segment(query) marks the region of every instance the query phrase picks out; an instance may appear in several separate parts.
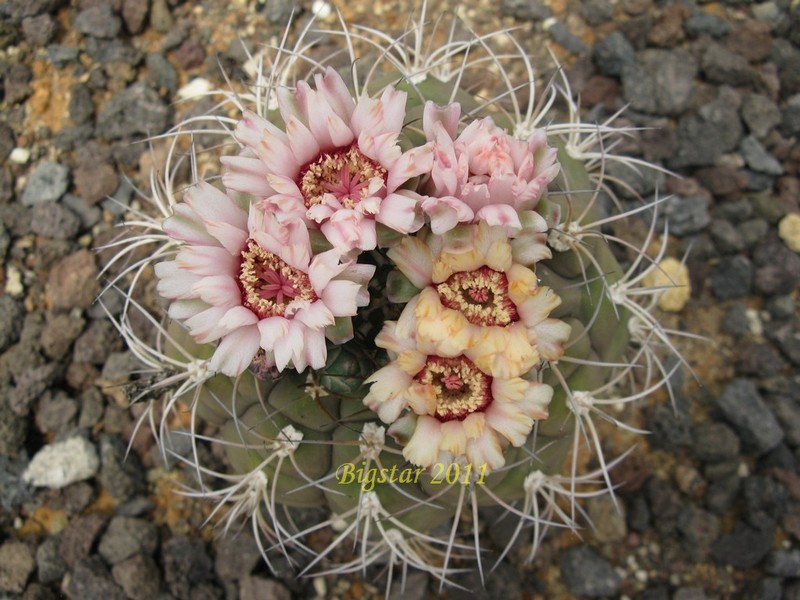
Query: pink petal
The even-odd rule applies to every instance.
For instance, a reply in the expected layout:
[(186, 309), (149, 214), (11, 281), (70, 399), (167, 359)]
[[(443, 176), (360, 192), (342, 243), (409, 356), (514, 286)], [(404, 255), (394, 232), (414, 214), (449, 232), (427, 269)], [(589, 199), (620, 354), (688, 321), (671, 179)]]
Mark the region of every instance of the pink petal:
[(198, 296), (205, 302), (214, 306), (223, 306), (230, 307), (241, 303), (241, 291), (235, 279), (228, 275), (219, 275), (202, 278), (192, 286), (192, 292)]
[(269, 352), (273, 350), (276, 345), (282, 338), (288, 334), (288, 320), (282, 317), (272, 317), (258, 321), (258, 327), (260, 334), (260, 344), (263, 349)]
[(425, 415), (419, 417), (414, 433), (403, 450), (403, 456), (408, 460), (414, 464), (425, 467), (429, 466), (435, 462), (440, 452), (440, 445), (442, 434), (440, 423), (435, 418)]
[(234, 132), (234, 137), (242, 144), (250, 148), (255, 148), (263, 136), (267, 126), (267, 121), (250, 110), (245, 110), (241, 119), (238, 123)]
[(433, 148), (429, 143), (423, 146), (413, 148), (404, 153), (392, 166), (389, 172), (386, 184), (388, 192), (394, 191), (410, 179), (419, 175), (430, 172), (433, 166)]
[(201, 276), (209, 276), (224, 273), (233, 274), (237, 273), (240, 266), (241, 260), (239, 256), (234, 256), (223, 248), (211, 246), (184, 246), (179, 252), (174, 262), (179, 268), (187, 270)]
[(322, 292), (332, 279), (342, 273), (348, 264), (340, 264), (340, 254), (334, 250), (330, 250), (319, 254), (312, 260), (308, 270), (309, 279), (313, 288), (318, 292)]
[(498, 225), (503, 227), (509, 237), (513, 237), (521, 228), (521, 224), (517, 212), (513, 207), (506, 204), (493, 204), (482, 208), (475, 214), (475, 219), (485, 220), (490, 225)]
[(424, 212), (429, 215), (431, 222), (431, 229), (434, 234), (441, 235), (452, 229), (459, 223), (463, 222), (467, 223), (472, 221), (474, 217), (472, 209), (460, 200), (451, 196), (443, 197), (428, 197), (421, 205)]
[(209, 308), (209, 305), (198, 299), (187, 299), (185, 300), (176, 300), (171, 303), (168, 310), (168, 315), (171, 319), (183, 321), (192, 317)]
[(233, 377), (242, 373), (251, 363), (259, 348), (259, 336), (258, 329), (254, 326), (240, 328), (222, 338), (209, 363), (211, 369)]
[(432, 282), (433, 256), (427, 245), (416, 237), (403, 237), (399, 244), (388, 250), (388, 256), (416, 288), (423, 289)]
[(338, 73), (332, 68), (328, 67), (324, 76), (316, 75), (315, 80), (317, 89), (322, 95), (327, 103), (335, 112), (341, 118), (349, 121), (352, 117), (354, 111), (355, 105), (354, 101), (344, 81)]
[(423, 129), (427, 139), (431, 141), (437, 137), (434, 131), (434, 125), (439, 122), (444, 130), (451, 139), (455, 139), (457, 135), (457, 130), (460, 117), (460, 103), (451, 103), (443, 107), (438, 106), (430, 100), (425, 104), (423, 116)]
[(224, 193), (206, 182), (201, 181), (188, 190), (185, 197), (185, 201), (202, 219), (206, 225), (219, 223), (231, 226), (245, 231), (247, 224), (247, 213), (229, 197)]
[(309, 307), (297, 311), (294, 316), (294, 319), (301, 322), (309, 328), (316, 330), (322, 330), (326, 327), (334, 324), (334, 317), (324, 301), (318, 301), (311, 303)]
[(251, 194), (257, 197), (266, 197), (275, 193), (267, 181), (268, 170), (260, 159), (241, 156), (222, 156), (219, 161), (227, 167), (222, 177), (222, 182), (226, 189)]
[[(327, 358), (327, 349), (323, 330), (306, 330), (304, 345), (304, 354), (307, 364), (313, 369), (320, 369), (325, 366)], [(295, 363), (295, 367), (300, 370), (299, 366)]]
[(242, 250), (248, 237), (247, 230), (224, 222), (215, 223), (209, 222), (206, 225), (208, 230), (231, 255), (238, 255)]
[(330, 310), (332, 314), (338, 317), (347, 316), (356, 316), (359, 303), (359, 295), (363, 287), (355, 282), (344, 280), (334, 280), (327, 285), (322, 295), (322, 301)]
[(304, 165), (310, 162), (318, 156), (320, 152), (320, 148), (315, 138), (309, 129), (295, 117), (291, 117), (286, 124), (286, 129), (290, 146), (296, 162), (300, 165)]
[(173, 261), (165, 261), (155, 265), (155, 273), (159, 280), (157, 284), (156, 290), (162, 297), (172, 299), (190, 299), (198, 297), (193, 290), (193, 286), (202, 280), (201, 276), (181, 268)]
[(227, 331), (232, 331), (239, 328), (254, 325), (259, 321), (258, 317), (251, 311), (243, 306), (235, 306), (227, 311), (219, 323), (220, 327), (224, 327)]
[(390, 195), (383, 199), (380, 205), (380, 211), (376, 217), (377, 221), (387, 226), (396, 231), (406, 234), (417, 230), (422, 226), (423, 222), (417, 208), (419, 203), (420, 197), (414, 193), (409, 191), (401, 190), (400, 192)]
[(195, 245), (219, 246), (219, 242), (212, 236), (207, 231), (198, 214), (186, 204), (179, 203), (172, 206), (173, 215), (164, 220), (162, 224), (162, 228), (171, 238), (189, 243)]
[(227, 307), (212, 306), (205, 310), (186, 320), (185, 324), (190, 331), (195, 340), (201, 343), (211, 342), (219, 338), (226, 333), (224, 329), (219, 326), (219, 322), (227, 311)]

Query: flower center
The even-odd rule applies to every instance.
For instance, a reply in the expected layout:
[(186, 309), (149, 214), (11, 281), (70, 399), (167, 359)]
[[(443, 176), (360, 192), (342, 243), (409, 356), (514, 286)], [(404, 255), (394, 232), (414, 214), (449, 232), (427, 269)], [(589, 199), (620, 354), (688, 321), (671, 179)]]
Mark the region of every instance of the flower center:
[(266, 251), (253, 240), (248, 238), (245, 249), (241, 253), (242, 260), (239, 273), (239, 284), (241, 289), (243, 305), (252, 311), (261, 319), (277, 316), (284, 316), (288, 304), (294, 300), (304, 300), (312, 302), (318, 299), (311, 285), (307, 274), (289, 265), (273, 253)]
[(463, 355), (455, 358), (428, 356), (424, 367), (414, 378), (419, 382), (433, 387), (437, 402), (434, 416), (441, 422), (456, 420), (462, 421), (472, 413), (485, 410), (492, 401), (491, 387), (492, 377), (484, 373), (470, 360)]
[(372, 179), (379, 178), (385, 182), (387, 174), (386, 169), (360, 152), (354, 144), (348, 148), (337, 149), (329, 153), (323, 153), (314, 161), (301, 170), (298, 183), (307, 208), (322, 202), (324, 194), (331, 193), (346, 208), (352, 208), (369, 195), (369, 186)]
[(505, 274), (485, 266), (473, 271), (455, 273), (442, 283), (438, 284), (436, 288), (443, 306), (461, 312), (470, 323), (481, 326), (507, 326), (520, 318), (516, 306), (508, 295), (508, 280)]

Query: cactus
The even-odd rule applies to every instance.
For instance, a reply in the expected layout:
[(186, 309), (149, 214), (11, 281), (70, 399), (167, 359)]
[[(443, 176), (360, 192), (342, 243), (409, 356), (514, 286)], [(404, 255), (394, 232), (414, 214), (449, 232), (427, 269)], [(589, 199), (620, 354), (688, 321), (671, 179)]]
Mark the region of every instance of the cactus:
[[(578, 528), (578, 498), (614, 491), (595, 417), (637, 432), (603, 411), (608, 404), (634, 402), (668, 384), (673, 371), (662, 359), (677, 333), (664, 329), (653, 312), (664, 287), (648, 288), (641, 283), (665, 255), (665, 243), (653, 258), (645, 252), (656, 238), (655, 217), (641, 246), (626, 238), (621, 223), (647, 211), (655, 213), (659, 200), (623, 211), (604, 172), (609, 160), (634, 168), (659, 168), (612, 152), (614, 137), (630, 133), (611, 124), (582, 124), (565, 77), (556, 77), (539, 93), (530, 61), (518, 45), (515, 57), (492, 49), (508, 32), (463, 39), (437, 22), (425, 22), (425, 5), (400, 38), (344, 25), (335, 33), (353, 66), (348, 83), (331, 68), (306, 57), (308, 27), (291, 49), (285, 44), (257, 56), (256, 83), (246, 92), (222, 91), (223, 104), (235, 107), (240, 116), (194, 118), (171, 131), (172, 152), (195, 133), (217, 133), (240, 154), (223, 156), (223, 187), (199, 180), (196, 147), (189, 147), (195, 182), (181, 199), (168, 162), (163, 182), (152, 179), (154, 215), (143, 213), (129, 220), (130, 236), (116, 243), (121, 261), (150, 246), (149, 253), (122, 270), (109, 285), (125, 288), (122, 315), (111, 318), (133, 351), (152, 372), (140, 397), (161, 440), (172, 412), (188, 406), (194, 426), (201, 421), (215, 425), (213, 440), (192, 433), (194, 446), (208, 441), (223, 448), (230, 471), (217, 474), (192, 457), (200, 494), (229, 507), (225, 523), (249, 518), (268, 564), (276, 551), (295, 561), (294, 549), (310, 553), (301, 571), (346, 572), (373, 564), (424, 569), (446, 582), (470, 552), (482, 571), (479, 508), (498, 505), (519, 523), (498, 561), (529, 528), (532, 559), (550, 524)], [(479, 210), (473, 197), (494, 175), (469, 166), (469, 179), (453, 187), (448, 177), (462, 176), (446, 160), (476, 160), (492, 142), (509, 146), (491, 159), (518, 161), (509, 169), (515, 185), (489, 192)], [(162, 318), (149, 313), (135, 298), (153, 265), (170, 312)], [(289, 516), (291, 507), (325, 507), (322, 522), (301, 528)], [(159, 332), (155, 344), (138, 336), (129, 315), (140, 310)], [(350, 562), (328, 566), (334, 549), (352, 537), (361, 545)], [(328, 547), (313, 553), (304, 539), (328, 525), (337, 529)], [(493, 72), (501, 89), (493, 98), (471, 86)], [(599, 468), (580, 473), (578, 456), (593, 451)], [(375, 179), (385, 186), (377, 203), (369, 204)], [(523, 66), (522, 84), (513, 81), (510, 63)], [(440, 45), (421, 42), (445, 32)], [(435, 411), (418, 407), (434, 401)]]

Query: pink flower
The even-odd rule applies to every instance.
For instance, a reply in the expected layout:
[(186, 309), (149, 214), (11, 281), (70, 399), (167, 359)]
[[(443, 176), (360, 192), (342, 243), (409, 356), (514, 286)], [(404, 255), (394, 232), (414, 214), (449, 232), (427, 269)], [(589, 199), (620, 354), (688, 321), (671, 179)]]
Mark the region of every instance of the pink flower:
[[(412, 284), (422, 292), (404, 308), (404, 313), (413, 309), (416, 326), (416, 339), (428, 343), (439, 356), (457, 356), (463, 354), (489, 375), (500, 377), (523, 376), (543, 360), (556, 361), (562, 356), (571, 331), (567, 323), (548, 315), (562, 303), (560, 297), (549, 288), (540, 286), (533, 270), (515, 260), (514, 251), (502, 228), (481, 222), (477, 225), (460, 226), (443, 236), (404, 237), (387, 255)], [(550, 256), (545, 246), (541, 243), (540, 256)]]
[(463, 456), (477, 470), (485, 466), (487, 471), (497, 470), (505, 464), (503, 449), (509, 444), (518, 447), (524, 444), (533, 427), (535, 420), (546, 419), (553, 390), (550, 386), (518, 377), (493, 376), (464, 355), (444, 356), (438, 353), (435, 345), (417, 337), (413, 305), (417, 300), (411, 300), (412, 310), (405, 311), (398, 322), (388, 321), (376, 340), (377, 345), (388, 350), (394, 359), (366, 380), (372, 384), (364, 402), (382, 421), (392, 424), (388, 431), (403, 448), (403, 456), (412, 463), (424, 467), (440, 462), (448, 463)]
[(434, 146), (434, 156), (431, 174), (422, 190), (429, 196), (422, 204), (423, 211), (429, 216), (434, 233), (440, 234), (452, 229), (457, 223), (474, 223), (482, 220), (492, 225), (501, 225), (511, 237), (522, 228), (519, 212), (533, 210), (549, 184), (558, 174), (557, 150), (548, 146), (544, 130), (535, 130), (527, 142), (517, 139), (495, 125), (491, 117), (473, 121), (461, 133), (457, 135), (460, 107), (456, 102), (441, 108), (429, 101), (424, 108), (423, 127), (426, 137)]
[(243, 147), (242, 155), (222, 159), (228, 168), (222, 180), (229, 189), (251, 194), (261, 199), (259, 206), (275, 212), (281, 221), (294, 217), (302, 219), (311, 226), (320, 228), (333, 247), (344, 253), (356, 248), (363, 250), (373, 249), (377, 243), (376, 223), (381, 224), (401, 233), (414, 232), (423, 225), (422, 215), (418, 208), (420, 196), (414, 192), (400, 188), (411, 179), (430, 171), (432, 158), (429, 144), (402, 153), (398, 140), (405, 116), (406, 93), (389, 86), (377, 99), (363, 94), (355, 101), (341, 77), (329, 67), (324, 76), (315, 76), (316, 90), (301, 80), (294, 91), (283, 88), (278, 91), (278, 104), (285, 126), (285, 132), (253, 112), (245, 112), (234, 134)]
[(336, 319), (354, 316), (358, 307), (367, 305), (369, 299), (365, 287), (374, 272), (374, 267), (351, 262), (340, 264), (340, 254), (332, 250), (313, 256), (306, 225), (295, 219), (280, 224), (275, 217), (251, 205), (248, 212), (224, 193), (202, 181), (186, 193), (185, 202), (174, 206), (173, 215), (164, 222), (163, 229), (172, 239), (183, 242), (174, 260), (156, 264), (157, 292), (171, 300), (169, 316), (182, 322), (199, 343), (219, 342), (210, 362), (210, 368), (231, 376), (240, 375), (262, 351), (262, 359), (282, 371), (290, 362), (298, 372), (309, 366), (316, 369), (324, 366), (327, 358), (325, 335), (337, 343), (347, 340), (337, 338)]

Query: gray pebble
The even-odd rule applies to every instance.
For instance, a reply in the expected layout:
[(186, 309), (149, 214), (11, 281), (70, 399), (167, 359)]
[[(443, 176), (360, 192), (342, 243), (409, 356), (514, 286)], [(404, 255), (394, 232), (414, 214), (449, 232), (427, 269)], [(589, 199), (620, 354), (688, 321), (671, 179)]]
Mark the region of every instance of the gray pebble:
[(730, 565), (736, 568), (750, 568), (760, 563), (772, 548), (772, 533), (764, 532), (753, 529), (745, 525), (739, 525), (733, 533), (724, 535), (713, 544), (712, 551), (712, 556), (717, 562)]
[(781, 483), (770, 477), (754, 475), (745, 479), (742, 487), (744, 499), (744, 516), (750, 525), (760, 530), (773, 531), (777, 523), (787, 512), (789, 498), (787, 489)]
[(729, 50), (721, 44), (711, 43), (704, 54), (701, 63), (704, 75), (710, 82), (718, 84), (725, 84), (733, 86), (745, 86), (751, 84), (755, 78), (755, 73), (745, 58)]
[(26, 206), (32, 206), (39, 203), (55, 202), (65, 193), (69, 185), (69, 168), (53, 161), (46, 160), (39, 163), (29, 177), (21, 198), (22, 204)]
[(748, 94), (743, 100), (740, 111), (742, 119), (752, 134), (757, 138), (761, 139), (767, 136), (770, 131), (781, 122), (781, 113), (778, 105), (766, 96), (759, 94)]
[(719, 536), (721, 528), (721, 521), (716, 515), (690, 504), (680, 511), (677, 522), (678, 529), (682, 536), (682, 546), (692, 561), (698, 563), (706, 561), (712, 545)]
[(145, 520), (122, 516), (114, 516), (99, 543), (98, 552), (111, 566), (128, 559), (137, 554), (152, 555), (158, 547), (158, 533), (155, 525)]
[(564, 23), (558, 21), (553, 23), (547, 30), (547, 32), (551, 38), (569, 53), (578, 55), (585, 54), (589, 49), (581, 39), (572, 33)]
[(552, 15), (552, 10), (546, 3), (539, 0), (502, 0), (501, 5), (501, 11), (503, 15), (510, 16), (523, 21), (536, 21), (546, 19)]
[(47, 47), (48, 57), (49, 59), (56, 67), (61, 68), (68, 64), (77, 60), (79, 53), (79, 47), (56, 44), (52, 44)]
[(101, 558), (97, 556), (81, 560), (75, 566), (74, 570), (64, 586), (64, 591), (72, 600), (127, 600), (127, 596), (123, 590), (112, 581), (111, 576)]
[(615, 11), (614, 6), (609, 0), (587, 0), (581, 3), (581, 14), (586, 22), (590, 25), (595, 26), (606, 22), (612, 19)]
[(2, 295), (0, 298), (0, 352), (4, 351), (19, 340), (22, 330), (24, 309), (21, 304), (8, 295)]
[(771, 175), (781, 175), (783, 172), (783, 166), (771, 155), (767, 151), (755, 137), (751, 135), (743, 139), (740, 146), (740, 150), (743, 157), (748, 166), (755, 171)]
[(80, 228), (80, 220), (73, 212), (63, 206), (59, 203), (48, 203), (44, 204), (38, 204), (34, 206), (31, 212), (31, 231), (36, 234), (47, 238), (68, 240), (74, 238)]
[(23, 36), (34, 46), (43, 47), (47, 45), (54, 35), (56, 28), (55, 22), (50, 15), (44, 14), (34, 17), (23, 18), (22, 25)]
[(752, 286), (754, 271), (752, 263), (746, 257), (738, 255), (723, 258), (712, 268), (710, 276), (710, 284), (712, 292), (718, 299), (725, 300), (747, 296)]
[(715, 399), (716, 406), (722, 411), (724, 417), (734, 427), (742, 441), (757, 454), (761, 454), (778, 445), (783, 439), (784, 434), (778, 422), (761, 397), (752, 381), (745, 379), (736, 379), (728, 385), (722, 394)]
[(68, 567), (61, 557), (59, 551), (60, 537), (46, 537), (38, 547), (36, 553), (37, 577), (41, 583), (54, 583), (60, 581)]
[(726, 220), (719, 219), (715, 219), (710, 222), (709, 233), (717, 249), (723, 254), (729, 254), (741, 251), (745, 246), (744, 241), (739, 231), (733, 224)]
[(112, 569), (112, 575), (115, 582), (122, 587), (130, 600), (151, 600), (157, 597), (161, 584), (161, 576), (157, 565), (150, 556), (136, 555), (127, 560), (114, 565)]
[(126, 455), (126, 447), (119, 437), (109, 434), (104, 434), (100, 440), (100, 449), (101, 467), (99, 475), (99, 481), (106, 489), (109, 494), (117, 500), (124, 501), (143, 492), (145, 488), (144, 473), (135, 454)]
[(700, 424), (693, 429), (693, 450), (696, 456), (703, 462), (719, 462), (734, 459), (738, 456), (740, 448), (739, 440), (735, 433), (726, 424), (715, 422), (707, 422)]
[(180, 600), (192, 600), (192, 588), (209, 580), (213, 572), (213, 566), (202, 540), (182, 535), (178, 535), (165, 542), (162, 549), (164, 574), (169, 591)]
[(621, 579), (606, 559), (601, 556), (593, 547), (580, 545), (564, 550), (560, 555), (560, 561), (561, 573), (571, 593), (580, 596), (594, 597), (611, 596), (616, 594), (621, 584)]
[(791, 577), (793, 578), (800, 577), (800, 550), (794, 549), (792, 550), (776, 550), (770, 553), (765, 563), (765, 569), (767, 573), (780, 577)]
[(82, 198), (73, 194), (65, 194), (60, 202), (77, 215), (81, 223), (82, 229), (89, 229), (100, 221), (102, 214), (101, 209), (88, 203)]
[(673, 115), (681, 113), (687, 106), (694, 87), (694, 80), (697, 70), (697, 64), (692, 55), (683, 50), (648, 49), (637, 53), (637, 63), (626, 63), (621, 71), (624, 96), (634, 110), (665, 115)]
[(119, 17), (114, 14), (110, 5), (106, 4), (100, 4), (100, 5), (87, 8), (78, 13), (73, 24), (74, 28), (84, 34), (99, 38), (112, 39), (118, 34), (121, 28), (121, 21)]
[(680, 119), (677, 131), (679, 142), (678, 149), (669, 164), (674, 168), (713, 165), (723, 154), (737, 148), (742, 134), (742, 127), (738, 112), (739, 102), (737, 93), (728, 87), (721, 87), (715, 100), (701, 107), (696, 114), (691, 114)]
[(689, 17), (684, 23), (684, 30), (689, 37), (696, 38), (704, 35), (708, 35), (714, 38), (720, 38), (726, 35), (730, 31), (731, 27), (728, 22), (717, 16), (700, 11)]
[(0, 592), (19, 594), (23, 592), (28, 578), (35, 568), (34, 553), (27, 544), (14, 540), (8, 540), (0, 548)]
[(668, 221), (669, 233), (679, 237), (699, 232), (706, 228), (710, 222), (709, 208), (710, 200), (706, 195), (684, 196), (672, 196), (658, 205), (659, 217), (657, 224), (657, 230), (663, 230), (664, 218)]
[(97, 124), (97, 135), (107, 139), (116, 139), (147, 135), (154, 135), (162, 132), (170, 125), (172, 114), (171, 108), (161, 100), (156, 92), (148, 87), (141, 81), (116, 94), (108, 101), (99, 114)]

